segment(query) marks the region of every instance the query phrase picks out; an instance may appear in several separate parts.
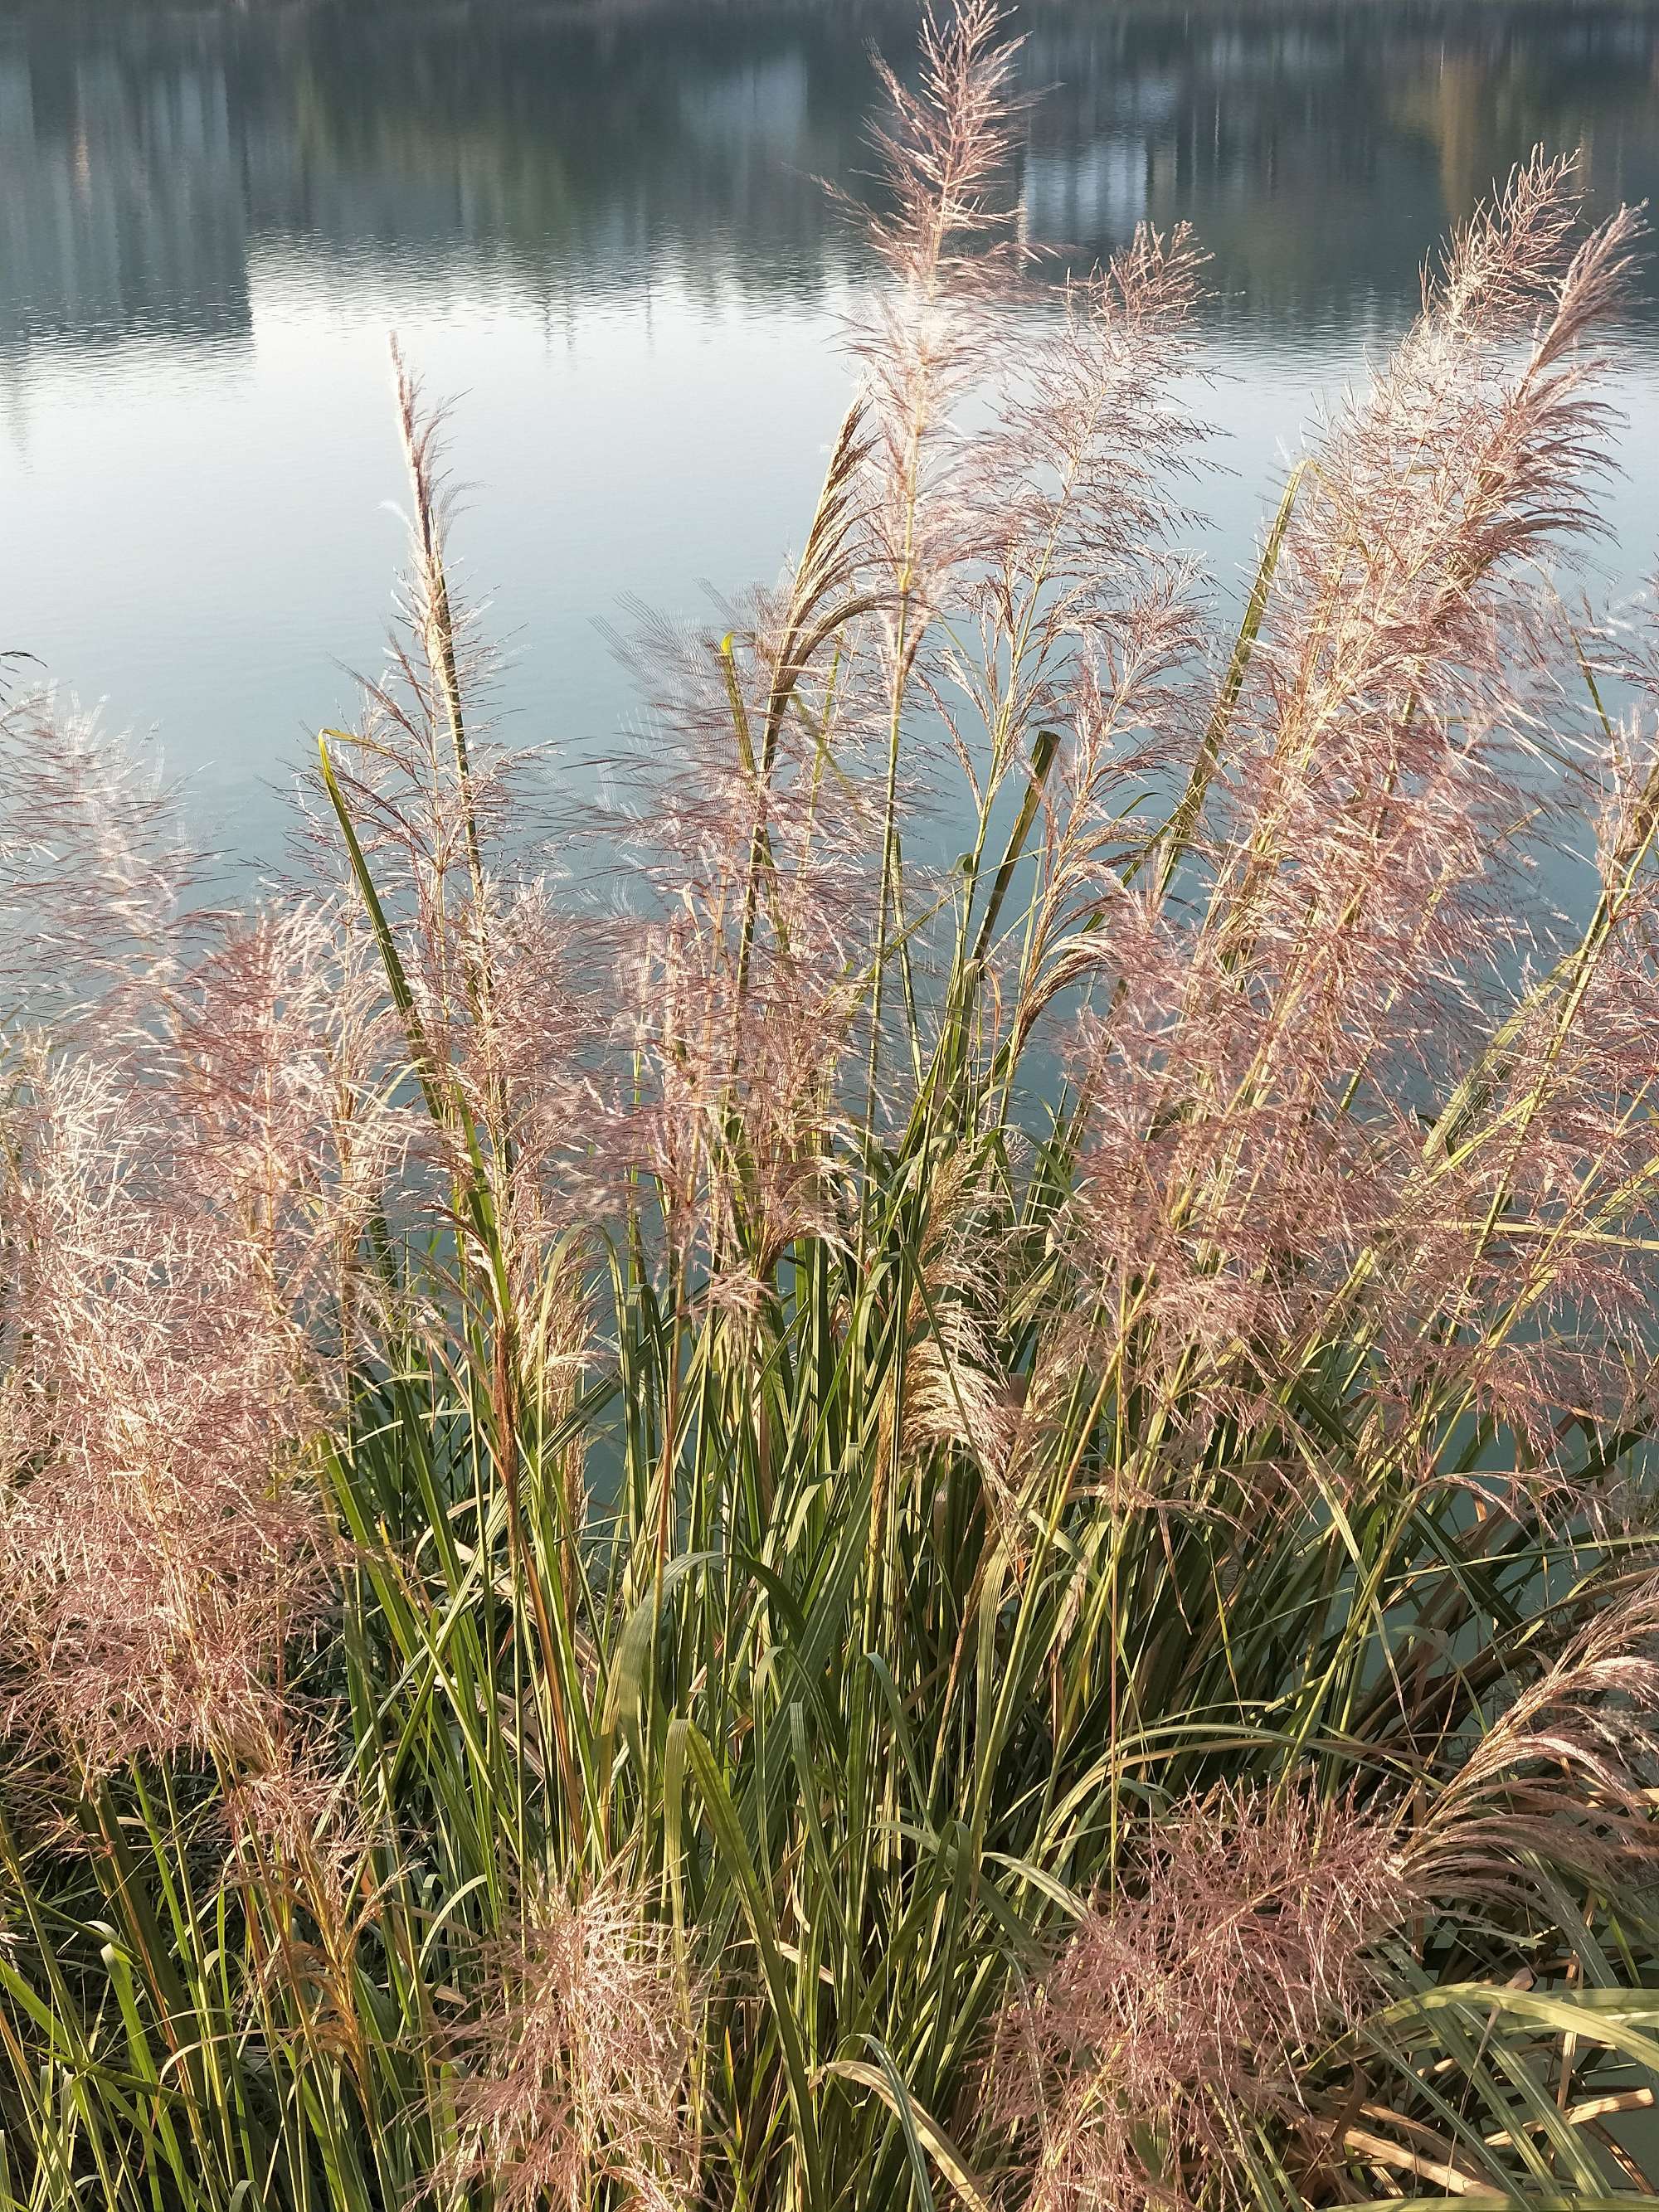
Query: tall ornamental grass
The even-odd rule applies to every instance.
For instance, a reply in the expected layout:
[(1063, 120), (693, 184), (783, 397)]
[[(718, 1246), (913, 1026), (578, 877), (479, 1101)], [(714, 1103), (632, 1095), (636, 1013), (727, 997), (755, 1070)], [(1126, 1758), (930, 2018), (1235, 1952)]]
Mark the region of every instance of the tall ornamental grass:
[(15, 698), (3, 727), (3, 961), (15, 1004), (4, 1064), (0, 1553), (0, 2203), (9, 2212), (1153, 2212), (1427, 2202), (1596, 2209), (1652, 2195), (1659, 2065), (1659, 1553), (1646, 1442), (1658, 1418), (1659, 667), (1653, 632), (1573, 611), (1562, 577), (1597, 514), (1599, 337), (1619, 311), (1634, 226), (1583, 227), (1571, 166), (1534, 161), (1455, 240), (1394, 356), (1296, 465), (1230, 634), (1180, 548), (1202, 402), (1194, 244), (1146, 233), (1060, 299), (1027, 289), (1009, 195), (1012, 46), (988, 0), (926, 25), (919, 81), (890, 84), (877, 285), (851, 337), (860, 380), (793, 567), (708, 635), (646, 627), (635, 651), (656, 721), (562, 844), (532, 835), (535, 765), (489, 742), (476, 629), (451, 580), (437, 422), (398, 369), (413, 537), (398, 640), (354, 731), (325, 732), (295, 877), (250, 912), (209, 912), (162, 792), (46, 695)]

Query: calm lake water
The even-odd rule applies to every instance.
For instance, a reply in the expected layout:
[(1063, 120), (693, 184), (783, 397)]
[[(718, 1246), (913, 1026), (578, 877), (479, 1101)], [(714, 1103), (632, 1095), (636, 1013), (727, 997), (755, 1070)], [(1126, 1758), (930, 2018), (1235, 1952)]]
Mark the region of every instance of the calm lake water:
[[(243, 854), (275, 849), (280, 786), (314, 728), (351, 710), (349, 669), (374, 664), (400, 542), (385, 343), (394, 330), (436, 392), (453, 394), (456, 471), (470, 488), (458, 544), (512, 658), (499, 693), (507, 732), (592, 757), (635, 710), (596, 626), (629, 593), (676, 611), (774, 572), (801, 529), (850, 380), (836, 334), (867, 262), (815, 179), (866, 191), (872, 42), (902, 58), (915, 12), (842, 1), (817, 7), (340, 4), (174, 10), (114, 0), (82, 12), (0, 9), (0, 646), (27, 647), (114, 724), (155, 730), (208, 836)], [(1221, 473), (1201, 490), (1218, 587), (1233, 590), (1264, 506), (1318, 402), (1364, 374), (1413, 308), (1421, 263), (1443, 230), (1534, 143), (1583, 148), (1595, 200), (1659, 198), (1659, 10), (1551, 4), (1129, 9), (1032, 0), (1022, 67), (1036, 103), (1020, 161), (1030, 233), (1086, 264), (1145, 219), (1193, 221), (1215, 258), (1206, 331)], [(1618, 338), (1617, 392), (1628, 420), (1605, 569), (1619, 589), (1645, 575), (1659, 546), (1659, 294), (1649, 282)]]

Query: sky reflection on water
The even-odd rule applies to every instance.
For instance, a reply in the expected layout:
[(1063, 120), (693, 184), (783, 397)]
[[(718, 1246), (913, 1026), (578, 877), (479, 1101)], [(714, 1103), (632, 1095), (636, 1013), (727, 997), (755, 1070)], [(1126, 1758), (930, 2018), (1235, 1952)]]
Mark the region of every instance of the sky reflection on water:
[[(915, 16), (901, 8), (622, 7), (599, 15), (516, 6), (341, 5), (179, 12), (110, 0), (97, 10), (0, 13), (0, 630), (119, 722), (158, 726), (170, 762), (191, 772), (203, 834), (249, 852), (275, 848), (277, 786), (318, 724), (350, 711), (349, 667), (374, 665), (399, 545), (385, 337), (395, 327), (434, 392), (453, 393), (468, 572), (511, 656), (499, 696), (509, 734), (593, 757), (633, 712), (629, 686), (593, 629), (626, 592), (678, 611), (772, 572), (803, 525), (849, 380), (836, 333), (866, 262), (816, 179), (867, 191), (871, 41), (902, 57)], [(1191, 220), (1215, 258), (1206, 332), (1221, 474), (1201, 488), (1216, 574), (1229, 586), (1313, 405), (1363, 374), (1411, 311), (1422, 260), (1443, 228), (1534, 143), (1583, 144), (1595, 200), (1659, 197), (1659, 10), (1526, 4), (1137, 10), (1043, 0), (1025, 10), (1024, 77), (1037, 90), (1020, 163), (1030, 235), (1087, 264), (1139, 221)], [(1620, 337), (1616, 392), (1629, 419), (1607, 565), (1620, 587), (1644, 574), (1659, 544), (1659, 297), (1648, 283)]]

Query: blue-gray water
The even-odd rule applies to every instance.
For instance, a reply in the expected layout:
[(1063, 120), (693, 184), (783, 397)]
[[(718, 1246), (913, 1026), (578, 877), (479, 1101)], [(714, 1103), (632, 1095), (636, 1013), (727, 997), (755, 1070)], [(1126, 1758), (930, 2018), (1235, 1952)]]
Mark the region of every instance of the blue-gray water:
[[(800, 531), (849, 382), (836, 332), (866, 259), (816, 179), (866, 190), (872, 40), (900, 58), (915, 14), (838, 0), (817, 7), (339, 4), (175, 9), (118, 0), (81, 10), (0, 9), (0, 647), (25, 647), (114, 723), (157, 730), (207, 836), (243, 853), (273, 848), (279, 784), (314, 728), (350, 710), (349, 668), (374, 663), (400, 542), (385, 341), (394, 328), (435, 392), (453, 394), (456, 470), (470, 488), (459, 543), (512, 659), (500, 694), (508, 734), (592, 755), (631, 714), (628, 684), (594, 629), (627, 592), (677, 611), (773, 572)], [(1138, 219), (1191, 219), (1215, 258), (1206, 330), (1223, 474), (1202, 488), (1217, 575), (1232, 583), (1275, 481), (1318, 401), (1363, 375), (1413, 307), (1422, 261), (1443, 229), (1535, 143), (1583, 147), (1595, 199), (1647, 198), (1659, 184), (1659, 9), (1528, 5), (1123, 8), (1036, 0), (1023, 14), (1033, 106), (1019, 166), (1030, 234), (1086, 263), (1121, 240)], [(1617, 339), (1616, 392), (1629, 418), (1606, 568), (1620, 587), (1645, 574), (1659, 543), (1659, 295), (1647, 283)]]

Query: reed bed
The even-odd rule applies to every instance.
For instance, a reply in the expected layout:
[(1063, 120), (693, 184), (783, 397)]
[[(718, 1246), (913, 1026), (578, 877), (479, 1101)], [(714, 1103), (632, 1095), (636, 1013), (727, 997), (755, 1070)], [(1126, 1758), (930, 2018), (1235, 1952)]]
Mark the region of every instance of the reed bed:
[(0, 2203), (9, 2212), (391, 2212), (391, 2207), (1086, 2212), (1428, 2202), (1596, 2208), (1650, 2197), (1659, 2058), (1659, 1557), (1646, 1449), (1655, 1423), (1659, 665), (1651, 630), (1570, 612), (1560, 581), (1595, 519), (1605, 434), (1596, 345), (1620, 305), (1634, 223), (1583, 224), (1571, 166), (1535, 160), (1455, 240), (1392, 360), (1316, 434), (1266, 535), (1241, 626), (1218, 628), (1180, 503), (1199, 449), (1196, 246), (1145, 233), (1090, 281), (1033, 299), (1009, 193), (1013, 43), (987, 0), (925, 23), (920, 78), (890, 85), (878, 286), (850, 338), (860, 376), (796, 563), (714, 635), (646, 627), (637, 646), (657, 739), (615, 766), (611, 813), (558, 862), (523, 831), (536, 765), (492, 744), (481, 712), (481, 638), (453, 582), (439, 422), (398, 367), (412, 542), (398, 642), (353, 731), (325, 733), (299, 874), (249, 912), (206, 913), (166, 793), (45, 693), (6, 711), (0, 963), (19, 981), (5, 1048), (0, 1545)]

